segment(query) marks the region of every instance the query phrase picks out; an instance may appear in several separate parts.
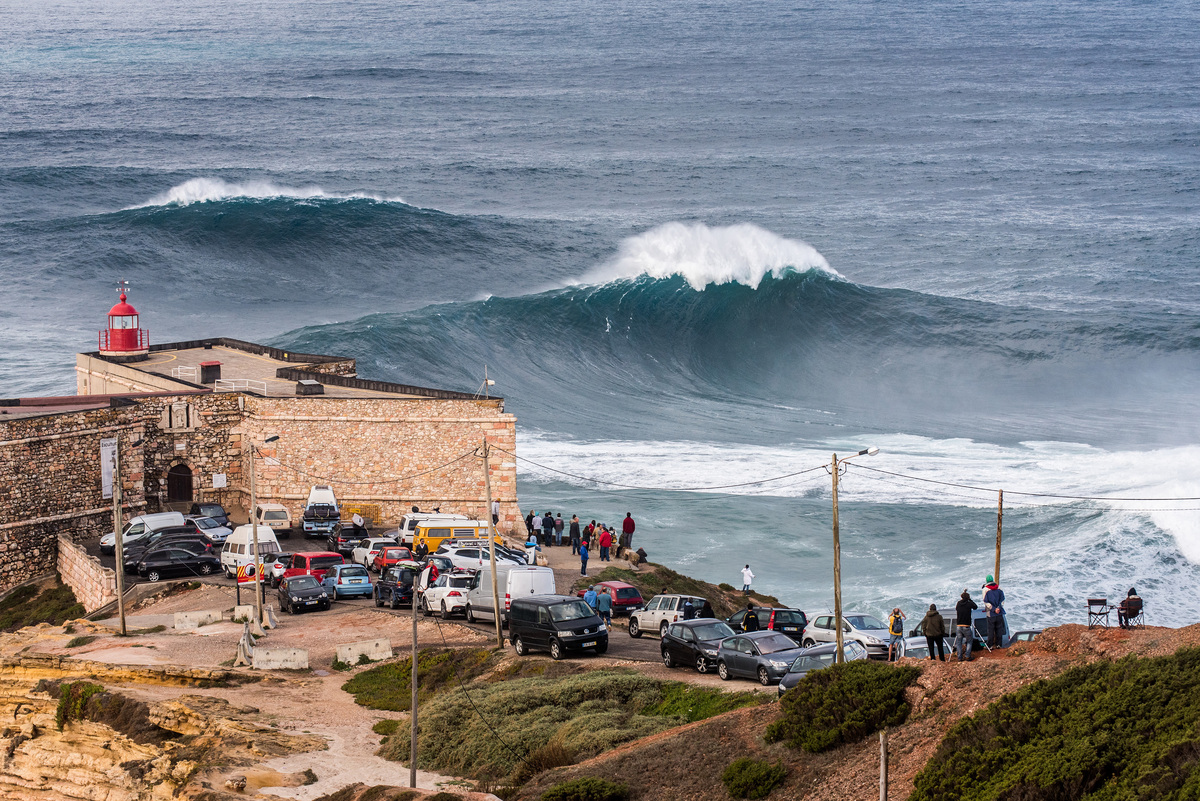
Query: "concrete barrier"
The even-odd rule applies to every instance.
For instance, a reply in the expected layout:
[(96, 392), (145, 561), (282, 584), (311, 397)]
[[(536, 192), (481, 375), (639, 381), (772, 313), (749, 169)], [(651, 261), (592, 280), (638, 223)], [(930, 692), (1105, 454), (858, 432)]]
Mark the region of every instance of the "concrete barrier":
[(234, 620), (252, 620), (255, 614), (255, 606), (252, 604), (245, 604), (241, 605), (235, 605), (232, 615)]
[(219, 622), (223, 619), (221, 610), (203, 610), (201, 611), (174, 613), (174, 629), (195, 629), (202, 625)]
[(357, 664), (361, 655), (365, 655), (373, 661), (378, 661), (391, 658), (393, 654), (390, 640), (385, 639), (367, 640), (338, 646), (336, 650), (336, 657), (338, 661), (352, 665)]
[(309, 658), (307, 650), (292, 648), (279, 648), (269, 649), (255, 646), (252, 653), (253, 669), (309, 669)]

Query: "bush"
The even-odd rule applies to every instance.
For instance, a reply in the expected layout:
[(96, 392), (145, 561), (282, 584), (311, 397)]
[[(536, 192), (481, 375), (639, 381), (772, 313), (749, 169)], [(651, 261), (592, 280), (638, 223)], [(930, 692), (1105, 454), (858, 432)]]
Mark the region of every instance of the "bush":
[(1146, 659), (1130, 656), (1116, 662), (1102, 661), (1068, 671), (1049, 681), (1039, 681), (1002, 698), (970, 718), (963, 719), (950, 730), (914, 783), (913, 801), (997, 799), (1051, 799), (1067, 801), (1078, 799), (1152, 799), (1170, 801), (1200, 798), (1200, 656), (1200, 649), (1185, 649), (1167, 657)]
[(736, 592), (737, 590), (731, 585), (727, 583), (722, 582), (717, 585), (719, 589), (723, 590), (727, 592)]
[(376, 722), (371, 729), (376, 733), (385, 736), (389, 736), (395, 733), (399, 726), (400, 721), (395, 719), (387, 719)]
[(65, 646), (67, 648), (74, 648), (89, 644), (97, 639), (97, 636), (93, 635), (85, 635), (72, 638)]
[(58, 730), (62, 731), (66, 723), (72, 720), (83, 720), (86, 707), (92, 696), (102, 692), (104, 688), (100, 685), (81, 681), (62, 685), (60, 689), (59, 701), (56, 712), (56, 725)]
[(558, 767), (574, 764), (575, 758), (574, 752), (565, 747), (560, 743), (552, 741), (547, 743), (531, 752), (522, 761), (514, 772), (512, 783), (516, 785), (524, 784), (539, 773)]
[[(492, 651), (484, 649), (440, 649), (422, 649), (418, 651), (418, 705), (423, 703), (437, 693), (448, 687), (458, 687), (460, 681), (465, 682), (485, 672), (491, 664)], [(354, 695), (356, 703), (369, 708), (390, 711), (408, 711), (411, 706), (411, 657), (393, 663), (389, 663), (357, 674), (343, 685), (343, 690)], [(338, 662), (334, 668), (348, 670), (353, 666)]]
[(786, 778), (788, 770), (781, 762), (773, 765), (765, 761), (748, 758), (742, 758), (736, 760), (727, 767), (722, 775), (722, 781), (733, 798), (760, 799), (767, 797), (774, 788)]
[(595, 777), (583, 777), (555, 785), (542, 794), (541, 801), (628, 801), (630, 794), (628, 786)]
[(60, 583), (39, 593), (35, 585), (27, 585), (17, 588), (0, 602), (0, 631), (14, 631), (24, 627), (44, 623), (60, 625), (69, 620), (83, 617), (86, 613), (82, 605), (78, 603), (70, 587)]
[(791, 747), (817, 754), (841, 744), (855, 742), (883, 728), (898, 725), (907, 718), (910, 708), (904, 698), (904, 691), (921, 673), (916, 667), (862, 660), (844, 663), (811, 673), (781, 699), (782, 717), (767, 727), (766, 742), (782, 741)]

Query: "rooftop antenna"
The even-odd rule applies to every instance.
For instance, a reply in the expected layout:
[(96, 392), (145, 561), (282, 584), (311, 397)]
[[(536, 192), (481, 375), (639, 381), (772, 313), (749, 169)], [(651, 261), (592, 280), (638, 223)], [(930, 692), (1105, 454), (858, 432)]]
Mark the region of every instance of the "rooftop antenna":
[(130, 285), (128, 281), (123, 279), (116, 282), (118, 285), (116, 291), (121, 295), (121, 299), (124, 300), (128, 289)]
[(475, 394), (476, 398), (480, 394), (484, 394), (485, 398), (490, 398), (490, 387), (495, 385), (495, 381), (487, 377), (487, 366), (485, 363), (484, 368), (484, 380)]

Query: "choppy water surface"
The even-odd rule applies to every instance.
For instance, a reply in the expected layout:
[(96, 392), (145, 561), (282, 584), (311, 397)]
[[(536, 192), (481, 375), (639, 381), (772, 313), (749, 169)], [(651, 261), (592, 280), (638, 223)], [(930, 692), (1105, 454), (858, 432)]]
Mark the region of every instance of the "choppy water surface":
[(651, 557), (712, 580), (734, 582), (745, 554), (764, 589), (815, 612), (830, 604), (829, 475), (822, 470), (737, 490), (683, 491), (795, 473), (872, 444), (882, 451), (842, 478), (843, 549), (848, 603), (877, 614), (890, 605), (947, 604), (991, 569), (997, 486), (1006, 489), (1004, 582), (1016, 624), (1083, 621), (1082, 599), (1138, 587), (1153, 623), (1190, 623), (1199, 616), (1200, 502), (1065, 500), (1017, 492), (1151, 499), (1200, 496), (1198, 233), (1200, 60), (1194, 4), (931, 3), (914, 8), (850, 2), (824, 8), (785, 4), (489, 3), (113, 3), (93, 8), (0, 1), (0, 272), (8, 292), (0, 396), (72, 392), (72, 353), (92, 347), (117, 278), (125, 278), (154, 341), (222, 334), (359, 357), (365, 375), (474, 391), (487, 368), (520, 421), (522, 505), (614, 521), (633, 510)]

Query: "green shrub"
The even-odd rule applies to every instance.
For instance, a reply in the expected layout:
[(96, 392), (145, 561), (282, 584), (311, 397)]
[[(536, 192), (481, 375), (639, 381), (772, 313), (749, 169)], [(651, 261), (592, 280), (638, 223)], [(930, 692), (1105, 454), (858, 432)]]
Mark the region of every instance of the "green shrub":
[(575, 758), (575, 753), (558, 742), (551, 741), (545, 744), (531, 752), (523, 759), (514, 772), (512, 783), (516, 785), (524, 784), (539, 773), (558, 767), (574, 764)]
[(1082, 799), (1150, 799), (1172, 801), (1200, 798), (1200, 649), (1186, 649), (1167, 657), (1144, 659), (1131, 656), (1115, 662), (1100, 661), (1068, 671), (1051, 680), (1037, 682), (1003, 697), (972, 717), (961, 720), (948, 733), (914, 783), (913, 801), (1053, 799), (1059, 801)]
[[(418, 704), (423, 704), (426, 700), (447, 687), (458, 687), (460, 681), (466, 682), (485, 672), (492, 664), (492, 651), (485, 649), (462, 649), (432, 648), (418, 650)], [(343, 685), (343, 690), (355, 696), (355, 703), (369, 708), (390, 711), (408, 711), (411, 706), (411, 657), (396, 662), (385, 664), (357, 674)]]
[(348, 671), (352, 669), (353, 665), (342, 661), (335, 657), (331, 665), (332, 670), (342, 672)]
[(723, 590), (727, 592), (736, 592), (736, 588), (727, 583), (722, 582), (717, 585), (719, 589)]
[(628, 786), (596, 777), (583, 777), (555, 785), (542, 794), (541, 801), (628, 801), (630, 794)]
[(774, 788), (786, 778), (788, 770), (781, 762), (773, 765), (765, 761), (748, 758), (742, 758), (736, 760), (727, 767), (722, 775), (722, 781), (731, 796), (735, 798), (756, 799), (766, 798)]
[[(357, 661), (357, 665), (361, 666), (364, 665), (371, 664), (373, 660), (372, 660), (364, 653), (359, 655)], [(419, 661), (418, 666), (419, 668)]]
[(856, 742), (884, 727), (897, 726), (907, 718), (910, 708), (904, 698), (904, 691), (921, 673), (916, 667), (862, 660), (835, 665), (812, 673), (781, 698), (782, 717), (767, 727), (766, 742), (782, 741), (791, 747), (817, 753), (844, 743)]
[(770, 697), (764, 694), (755, 692), (723, 692), (719, 690), (681, 682), (669, 682), (661, 687), (662, 700), (657, 704), (642, 710), (642, 715), (680, 717), (689, 722), (703, 720), (735, 709), (770, 702)]
[(67, 648), (74, 648), (89, 644), (97, 639), (97, 636), (93, 635), (85, 635), (72, 638), (65, 646)]
[(383, 736), (389, 736), (395, 733), (398, 729), (400, 721), (395, 719), (386, 719), (376, 722), (372, 728), (374, 732)]
[(91, 696), (104, 691), (101, 685), (81, 681), (62, 685), (59, 689), (59, 701), (56, 712), (56, 727), (61, 732), (66, 724), (72, 720), (84, 720), (84, 711)]
[(69, 620), (83, 617), (86, 613), (82, 605), (78, 603), (70, 587), (59, 583), (54, 587), (48, 588), (39, 593), (36, 585), (27, 585), (17, 588), (0, 602), (0, 631), (14, 631), (24, 627), (44, 623), (60, 625)]

